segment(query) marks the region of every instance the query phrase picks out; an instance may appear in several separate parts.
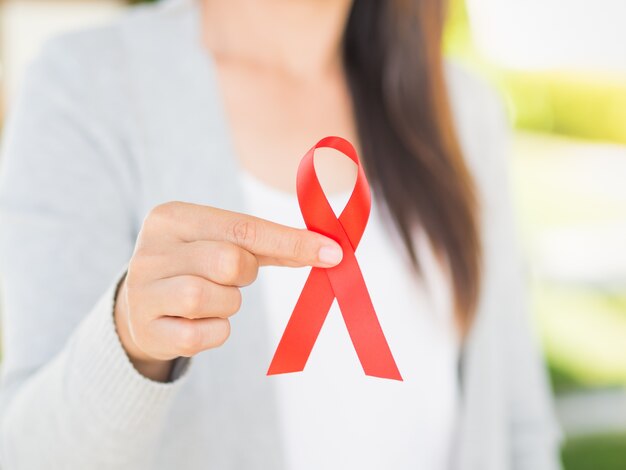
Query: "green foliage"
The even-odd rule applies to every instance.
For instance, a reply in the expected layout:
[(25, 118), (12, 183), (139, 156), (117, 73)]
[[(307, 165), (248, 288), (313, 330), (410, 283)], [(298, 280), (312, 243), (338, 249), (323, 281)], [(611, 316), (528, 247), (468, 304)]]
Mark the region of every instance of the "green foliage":
[(565, 368), (560, 368), (558, 364), (548, 364), (549, 375), (553, 392), (556, 394), (567, 392), (574, 390), (578, 390), (584, 387), (584, 386), (576, 376), (570, 373), (570, 371)]
[(445, 38), (445, 50), (448, 55), (463, 61), (492, 79), (501, 89), (506, 97), (515, 127), (521, 129), (551, 133), (593, 140), (599, 140), (626, 144), (626, 84), (621, 80), (599, 73), (580, 73), (548, 70), (541, 72), (514, 71), (505, 69), (483, 58), (474, 46), (464, 0), (451, 0), (449, 18)]
[(565, 469), (570, 470), (621, 470), (626, 469), (626, 434), (611, 434), (571, 439), (565, 444), (562, 454)]
[(626, 85), (612, 78), (598, 74), (577, 74), (558, 72), (530, 73), (501, 71), (497, 75), (501, 84), (506, 91), (516, 124), (520, 128), (572, 136), (592, 140), (600, 140), (626, 144)]
[(556, 373), (553, 379), (558, 391), (571, 388), (575, 385), (589, 387), (624, 386), (626, 382), (626, 351), (624, 347), (624, 339), (626, 335), (625, 294), (602, 293), (591, 289), (579, 289), (548, 285), (541, 285), (534, 289), (534, 310), (542, 337), (543, 346), (549, 360), (552, 371)]

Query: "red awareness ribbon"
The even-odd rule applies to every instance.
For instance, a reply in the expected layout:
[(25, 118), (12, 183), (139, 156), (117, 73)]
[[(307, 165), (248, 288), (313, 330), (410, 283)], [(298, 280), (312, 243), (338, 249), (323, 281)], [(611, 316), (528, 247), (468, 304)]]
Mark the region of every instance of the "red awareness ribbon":
[[(338, 242), (343, 250), (343, 258), (340, 264), (331, 268), (312, 268), (274, 355), (267, 374), (271, 375), (303, 371), (333, 301), (336, 297), (354, 347), (366, 375), (403, 381), (381, 327), (354, 252), (361, 239), (369, 217), (371, 206), (371, 197), (369, 185), (355, 149), (347, 140), (339, 137), (326, 137), (317, 143), (302, 159), (297, 174), (297, 192), (299, 204), (308, 230), (320, 233)], [(332, 148), (348, 156), (359, 167), (355, 187), (346, 206), (338, 219), (333, 211), (322, 189), (314, 167), (314, 155), (317, 148)]]

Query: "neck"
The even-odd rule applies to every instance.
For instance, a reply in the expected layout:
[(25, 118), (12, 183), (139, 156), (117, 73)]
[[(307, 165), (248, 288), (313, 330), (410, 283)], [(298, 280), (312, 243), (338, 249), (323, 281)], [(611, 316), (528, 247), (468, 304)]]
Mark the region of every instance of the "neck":
[(203, 39), (206, 46), (218, 60), (244, 62), (256, 66), (277, 68), (294, 76), (314, 76), (341, 65), (341, 41), (353, 0), (202, 0)]

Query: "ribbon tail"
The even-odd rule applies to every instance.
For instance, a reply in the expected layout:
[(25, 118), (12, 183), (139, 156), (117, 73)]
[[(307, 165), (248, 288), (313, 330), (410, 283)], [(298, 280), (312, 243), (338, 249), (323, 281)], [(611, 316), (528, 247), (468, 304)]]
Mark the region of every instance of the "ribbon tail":
[(304, 368), (331, 306), (335, 296), (326, 272), (318, 268), (313, 268), (309, 275), (280, 341), (266, 375), (272, 375), (302, 371)]
[(344, 260), (339, 266), (328, 270), (328, 275), (338, 301), (339, 306), (355, 350), (366, 375), (376, 377), (402, 381), (403, 380), (392, 354), (375, 311), (361, 271), (353, 251), (344, 249)]

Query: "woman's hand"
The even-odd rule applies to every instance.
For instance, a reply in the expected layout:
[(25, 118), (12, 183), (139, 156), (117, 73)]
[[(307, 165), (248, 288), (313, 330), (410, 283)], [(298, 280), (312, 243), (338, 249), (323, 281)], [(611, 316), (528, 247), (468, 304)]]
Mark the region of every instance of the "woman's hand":
[(144, 221), (127, 274), (118, 291), (115, 310), (115, 320), (120, 339), (129, 357), (139, 372), (153, 380), (167, 381), (173, 359), (183, 356), (190, 357), (204, 350), (221, 346), (229, 338), (230, 326), (228, 318), (239, 310), (241, 303), (240, 288), (255, 282), (259, 266), (263, 265), (332, 267), (341, 261), (342, 253), (339, 245), (326, 237), (306, 230), (291, 228), (253, 217), (210, 207), (178, 202), (173, 202), (156, 206)]

